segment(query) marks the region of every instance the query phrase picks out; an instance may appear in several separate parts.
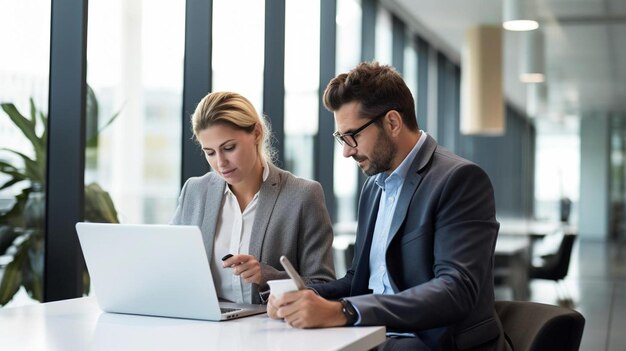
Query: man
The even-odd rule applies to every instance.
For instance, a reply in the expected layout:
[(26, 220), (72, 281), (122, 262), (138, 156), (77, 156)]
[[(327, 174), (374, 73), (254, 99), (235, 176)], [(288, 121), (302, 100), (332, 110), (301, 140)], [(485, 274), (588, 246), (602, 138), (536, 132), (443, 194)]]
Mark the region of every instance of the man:
[(494, 248), (499, 226), (495, 218), (495, 204), (492, 186), (488, 177), (481, 168), (437, 145), (434, 139), (418, 128), (412, 95), (401, 77), (393, 68), (375, 63), (362, 63), (347, 74), (340, 74), (329, 83), (324, 94), (324, 104), (334, 115), (338, 131), (333, 134), (343, 146), (343, 157), (352, 157), (368, 177), (363, 187), (359, 202), (357, 235), (352, 266), (343, 278), (330, 283), (311, 285), (309, 290), (287, 293), (280, 298), (270, 297), (267, 310), (271, 318), (282, 318), (292, 326), (302, 328), (327, 327), (349, 325), (386, 325), (389, 337), (383, 349), (482, 350), (496, 350), (504, 347), (502, 328), (495, 313), (492, 270)]

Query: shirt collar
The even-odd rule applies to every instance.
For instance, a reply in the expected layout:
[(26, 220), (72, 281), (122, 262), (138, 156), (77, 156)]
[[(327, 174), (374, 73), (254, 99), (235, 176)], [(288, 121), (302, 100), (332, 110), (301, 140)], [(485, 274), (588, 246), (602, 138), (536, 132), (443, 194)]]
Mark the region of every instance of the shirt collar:
[(427, 137), (426, 132), (420, 129), (421, 135), (417, 142), (398, 167), (388, 176), (386, 172), (382, 172), (376, 177), (375, 183), (384, 190), (385, 188), (385, 183), (387, 180), (397, 178), (400, 182), (404, 181), (412, 163), (413, 163), (420, 149), (425, 142)]

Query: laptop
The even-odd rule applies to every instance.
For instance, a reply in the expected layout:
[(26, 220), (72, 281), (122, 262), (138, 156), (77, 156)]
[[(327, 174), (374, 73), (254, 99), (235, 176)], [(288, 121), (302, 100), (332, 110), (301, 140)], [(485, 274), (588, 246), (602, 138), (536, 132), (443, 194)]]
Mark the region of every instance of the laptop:
[(107, 312), (216, 321), (228, 320), (266, 312), (266, 306), (262, 305), (227, 303), (218, 300), (200, 229), (196, 226), (108, 224), (98, 223), (77, 223), (76, 228), (96, 299), (101, 309)]

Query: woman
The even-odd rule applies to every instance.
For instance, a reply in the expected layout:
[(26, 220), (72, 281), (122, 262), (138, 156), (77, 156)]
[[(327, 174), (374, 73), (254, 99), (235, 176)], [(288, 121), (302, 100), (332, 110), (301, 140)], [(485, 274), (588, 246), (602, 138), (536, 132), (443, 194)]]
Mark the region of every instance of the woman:
[(307, 283), (331, 281), (335, 279), (332, 255), (332, 228), (329, 216), (325, 207), (323, 191), (319, 183), (297, 177), (274, 166), (271, 161), (270, 134), (264, 121), (245, 97), (233, 92), (215, 92), (207, 95), (200, 101), (191, 119), (194, 136), (200, 145), (212, 170), (203, 176), (190, 178), (183, 187), (172, 224), (198, 225), (201, 229), (218, 295), (221, 299), (239, 303), (264, 303), (269, 294), (267, 280), (288, 278), (279, 261), (281, 255), (286, 255)]

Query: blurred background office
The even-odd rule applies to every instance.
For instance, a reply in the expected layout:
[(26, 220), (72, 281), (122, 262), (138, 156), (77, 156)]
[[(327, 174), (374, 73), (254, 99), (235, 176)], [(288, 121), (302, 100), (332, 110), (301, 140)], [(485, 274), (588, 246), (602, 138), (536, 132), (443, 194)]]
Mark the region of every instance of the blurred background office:
[[(502, 223), (497, 264), (503, 282), (496, 291), (500, 299), (528, 299), (550, 303), (567, 303), (585, 314), (588, 322), (582, 349), (616, 349), (623, 344), (626, 309), (626, 65), (626, 1), (620, 0), (204, 0), (143, 1), (139, 0), (0, 0), (0, 135), (0, 301), (10, 306), (82, 296), (88, 287), (73, 224), (86, 218), (135, 223), (167, 223), (174, 211), (180, 186), (186, 178), (207, 172), (205, 161), (191, 138), (189, 116), (206, 91), (231, 90), (245, 94), (271, 122), (281, 166), (299, 176), (318, 180), (324, 187), (328, 209), (336, 226), (338, 272), (346, 271), (360, 185), (365, 180), (352, 160), (342, 158), (340, 146), (333, 141), (334, 120), (321, 104), (321, 94), (328, 80), (367, 59), (393, 65), (403, 76), (414, 94), (419, 125), (443, 146), (483, 166), (494, 184), (498, 218)], [(566, 234), (576, 235), (565, 279), (536, 280), (529, 267), (555, 258)], [(529, 28), (502, 27), (505, 20), (528, 20)]]

